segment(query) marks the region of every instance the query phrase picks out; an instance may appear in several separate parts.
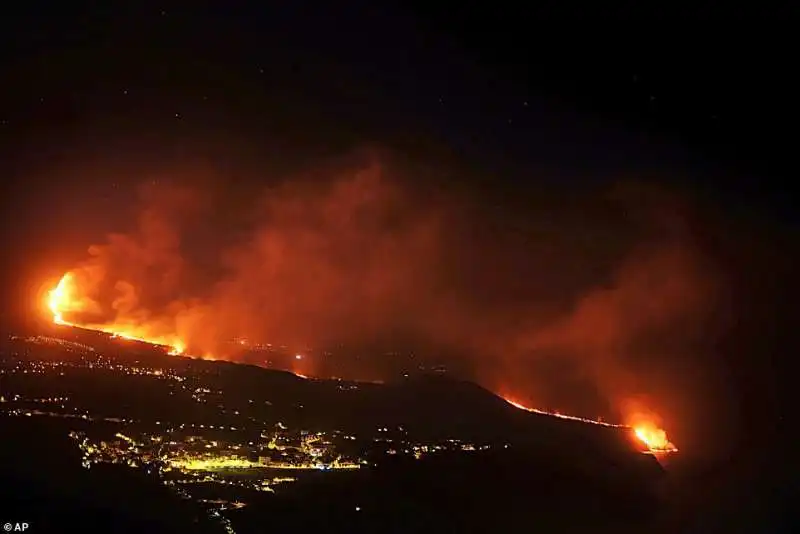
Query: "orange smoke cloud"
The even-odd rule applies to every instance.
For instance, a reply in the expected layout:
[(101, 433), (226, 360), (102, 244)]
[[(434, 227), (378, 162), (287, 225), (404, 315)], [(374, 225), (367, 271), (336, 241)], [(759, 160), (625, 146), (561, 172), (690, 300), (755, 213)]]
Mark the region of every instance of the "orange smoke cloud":
[[(463, 195), (443, 197), (410, 182), (383, 158), (373, 156), (364, 164), (286, 182), (268, 189), (250, 205), (198, 193), (190, 188), (150, 187), (142, 191), (140, 215), (134, 232), (111, 234), (105, 243), (90, 247), (88, 260), (71, 270), (52, 297), (61, 320), (173, 346), (192, 354), (236, 359), (242, 350), (232, 339), (287, 346), (289, 351), (318, 351), (293, 362), (298, 373), (373, 376), (394, 365), (385, 351), (403, 347), (463, 364), (484, 384), (528, 404), (593, 417), (604, 414), (647, 429), (649, 440), (657, 440), (657, 429), (647, 427), (658, 418), (631, 405), (662, 386), (652, 378), (674, 354), (694, 350), (695, 326), (707, 311), (712, 285), (669, 199), (646, 190), (647, 204), (640, 191), (617, 202), (600, 201), (616, 223), (607, 226), (583, 205), (567, 206), (561, 214), (557, 198), (541, 210), (533, 207), (521, 222), (492, 211), (482, 200)], [(354, 347), (359, 356), (333, 364), (323, 362), (319, 351), (342, 344)], [(633, 220), (627, 208), (638, 205), (641, 214)]]

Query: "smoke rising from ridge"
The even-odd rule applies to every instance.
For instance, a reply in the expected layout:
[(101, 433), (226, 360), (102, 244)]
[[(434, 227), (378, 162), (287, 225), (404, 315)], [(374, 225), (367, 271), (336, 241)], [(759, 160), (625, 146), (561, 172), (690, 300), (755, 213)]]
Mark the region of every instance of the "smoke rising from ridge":
[[(512, 213), (465, 189), (453, 193), (421, 183), (386, 156), (371, 154), (363, 160), (278, 182), (244, 202), (198, 187), (160, 184), (143, 187), (135, 227), (90, 247), (88, 259), (72, 271), (81, 298), (69, 316), (82, 324), (121, 324), (145, 337), (182, 342), (190, 354), (236, 359), (230, 340), (236, 338), (285, 345), (299, 351), (339, 346), (396, 348), (439, 354), (461, 365), (490, 389), (525, 397), (540, 407), (571, 409), (585, 415), (638, 411), (643, 391), (655, 397), (698, 349), (702, 319), (713, 312), (715, 283), (687, 228), (688, 209), (674, 196), (652, 187), (627, 186), (586, 198), (544, 193), (526, 208)], [(377, 350), (356, 362), (344, 363), (340, 375), (374, 376), (387, 368), (387, 355)], [(304, 361), (303, 373), (323, 372), (313, 355)]]

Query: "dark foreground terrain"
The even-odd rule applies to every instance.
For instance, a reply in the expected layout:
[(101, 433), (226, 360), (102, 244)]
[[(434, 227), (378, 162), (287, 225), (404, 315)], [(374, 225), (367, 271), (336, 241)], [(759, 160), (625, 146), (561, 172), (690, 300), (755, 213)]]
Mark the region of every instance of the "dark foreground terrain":
[[(612, 533), (643, 532), (793, 532), (786, 485), (773, 486), (774, 492), (763, 494), (765, 486), (752, 486), (755, 496), (739, 486), (718, 487), (726, 481), (733, 483), (747, 477), (743, 474), (699, 470), (667, 471), (658, 483), (641, 485), (641, 481), (599, 477), (571, 470), (567, 463), (539, 462), (524, 454), (501, 453), (483, 457), (442, 457), (420, 462), (398, 463), (327, 478), (311, 478), (275, 494), (268, 494), (242, 509), (228, 512), (234, 532), (384, 532), (515, 532)], [(24, 419), (3, 420), (2, 474), (0, 480), (6, 490), (2, 503), (3, 521), (30, 523), (29, 532), (73, 532), (76, 526), (94, 532), (225, 532), (216, 525), (209, 523), (201, 506), (172, 494), (151, 476), (118, 465), (81, 470), (76, 452), (66, 437), (63, 421)]]
[[(329, 478), (323, 473), (250, 502), (245, 508), (228, 512), (234, 532), (526, 532), (535, 527), (551, 532), (630, 532), (648, 525), (659, 515), (657, 481), (647, 481), (633, 474), (622, 474), (614, 479), (570, 468), (563, 459), (557, 463), (522, 452), (503, 451), (470, 455), (443, 454), (418, 461), (403, 459)], [(12, 489), (3, 500), (4, 521), (23, 521), (31, 524), (30, 532), (68, 532), (74, 524), (96, 532), (223, 532), (208, 521), (202, 508), (190, 500), (181, 499), (144, 472), (121, 466), (100, 466), (82, 470), (77, 452), (66, 435), (69, 425), (61, 421), (30, 418), (3, 419), (4, 444), (2, 449), (3, 487)]]
[[(791, 465), (760, 455), (701, 463), (677, 454), (662, 461), (642, 452), (623, 430), (536, 415), (517, 409), (475, 385), (443, 379), (425, 379), (385, 385), (305, 380), (290, 374), (244, 366), (171, 357), (155, 351), (63, 330), (43, 336), (7, 336), (2, 349), (0, 479), (5, 494), (0, 505), (3, 523), (29, 523), (29, 532), (200, 532), (505, 533), (538, 531), (571, 533), (684, 532), (793, 532), (785, 516)], [(185, 465), (187, 458), (233, 459), (250, 462), (254, 469), (194, 471), (166, 466)], [(361, 468), (329, 469), (323, 461), (302, 455), (322, 447), (321, 457), (347, 458)], [(287, 467), (280, 475), (292, 482), (276, 483), (268, 454)], [(86, 448), (102, 449), (106, 454), (87, 459)], [(299, 436), (307, 445), (282, 446)], [(155, 452), (146, 450), (145, 443), (157, 443)], [(87, 437), (80, 450), (75, 436)]]

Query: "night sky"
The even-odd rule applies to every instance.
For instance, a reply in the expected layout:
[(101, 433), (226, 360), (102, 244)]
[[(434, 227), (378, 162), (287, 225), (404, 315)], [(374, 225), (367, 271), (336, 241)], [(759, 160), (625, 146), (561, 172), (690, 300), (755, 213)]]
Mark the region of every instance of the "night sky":
[[(617, 347), (614, 334), (586, 340), (571, 333), (605, 301), (596, 288), (613, 287), (613, 272), (629, 272), (628, 243), (659, 249), (651, 256), (681, 268), (686, 247), (699, 252), (715, 283), (699, 282), (684, 269), (658, 300), (668, 310), (682, 310), (698, 283), (716, 306), (703, 320), (720, 337), (693, 334), (690, 345), (704, 355), (674, 356), (683, 345), (658, 356), (627, 359), (613, 379), (589, 373), (595, 380), (630, 383), (631, 376), (647, 375), (654, 391), (667, 390), (674, 377), (685, 376), (686, 395), (663, 400), (667, 418), (693, 420), (677, 431), (698, 438), (698, 428), (720, 411), (720, 434), (746, 443), (774, 433), (781, 398), (776, 380), (786, 353), (797, 220), (788, 183), (798, 172), (792, 148), (795, 98), (790, 49), (791, 13), (785, 9), (600, 10), (596, 8), (525, 6), (379, 7), (364, 1), (324, 8), (307, 2), (276, 3), (273, 7), (223, 7), (206, 3), (190, 9), (146, 2), (127, 8), (94, 8), (74, 3), (17, 5), (2, 17), (3, 80), (0, 105), (0, 169), (4, 178), (4, 277), (8, 319), (27, 313), (38, 285), (76, 266), (108, 232), (128, 232), (140, 187), (174, 181), (198, 187), (224, 199), (204, 220), (206, 231), (194, 251), (235, 239), (242, 202), (296, 174), (323, 183), (330, 167), (347, 168), (351, 159), (372, 158), (399, 175), (411, 201), (404, 218), (420, 219), (427, 201), (459, 207), (458, 231), (446, 235), (462, 280), (453, 283), (454, 298), (432, 312), (453, 316), (451, 307), (493, 309), (492, 320), (513, 323), (521, 304), (508, 296), (545, 295), (552, 306), (535, 313), (561, 315), (591, 287), (584, 312), (558, 322), (550, 334), (518, 341), (548, 350), (575, 349), (577, 341)], [(331, 205), (293, 190), (275, 196), (305, 210)], [(446, 341), (464, 341), (457, 331), (473, 324), (475, 313), (444, 323)], [(416, 239), (387, 240), (394, 266)], [(661, 233), (680, 233), (680, 247), (660, 249)], [(527, 284), (511, 283), (525, 276), (540, 267), (549, 274)], [(331, 310), (297, 308), (324, 323)], [(585, 373), (567, 373), (578, 389), (586, 385)], [(431, 265), (409, 262), (405, 276)], [(402, 311), (384, 317), (412, 325)], [(430, 290), (438, 284), (413, 278), (414, 284)], [(499, 375), (517, 360), (490, 367)], [(687, 416), (694, 401), (703, 405), (696, 417)], [(410, 288), (381, 280), (399, 294)], [(349, 241), (335, 250), (343, 254), (356, 246)], [(551, 372), (536, 365), (519, 373)], [(308, 260), (305, 249), (285, 253)], [(484, 349), (483, 339), (469, 344), (470, 350)]]

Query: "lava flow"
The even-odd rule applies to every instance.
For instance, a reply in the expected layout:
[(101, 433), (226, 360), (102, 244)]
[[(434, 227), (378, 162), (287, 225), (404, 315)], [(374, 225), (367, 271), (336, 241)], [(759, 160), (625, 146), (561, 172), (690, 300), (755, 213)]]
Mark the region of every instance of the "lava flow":
[(74, 323), (65, 319), (65, 314), (70, 313), (81, 312), (85, 306), (83, 301), (76, 293), (75, 281), (73, 275), (68, 272), (61, 279), (56, 287), (48, 293), (47, 306), (52, 314), (53, 322), (60, 325), (76, 327), (102, 332), (115, 337), (163, 346), (169, 349), (169, 353), (175, 355), (182, 354), (185, 349), (185, 343), (176, 336), (151, 336), (146, 334), (141, 327), (135, 325), (115, 324), (90, 324)]
[(665, 431), (649, 423), (642, 423), (633, 427), (634, 432), (636, 437), (647, 446), (650, 451), (656, 453), (668, 453), (677, 452), (678, 449), (668, 439)]
[[(48, 293), (47, 306), (52, 315), (53, 322), (57, 324), (99, 331), (115, 337), (143, 342), (167, 347), (170, 354), (179, 355), (184, 353), (186, 346), (185, 342), (176, 336), (149, 336), (144, 327), (133, 325), (112, 323), (108, 324), (94, 324), (74, 323), (65, 319), (65, 314), (84, 312), (87, 305), (77, 290), (76, 283), (72, 274), (68, 272), (61, 279), (56, 287)], [(503, 396), (504, 400), (515, 407), (530, 412), (585, 423), (617, 428), (627, 428), (632, 430), (637, 439), (645, 445), (650, 452), (657, 454), (671, 453), (678, 450), (667, 438), (665, 431), (648, 421), (637, 420), (636, 424), (630, 425), (615, 424), (526, 407), (520, 403)]]
[(615, 428), (626, 428), (632, 430), (635, 436), (651, 453), (658, 454), (665, 454), (679, 451), (668, 439), (666, 433), (663, 429), (658, 428), (655, 424), (648, 422), (638, 422), (633, 425), (626, 425), (609, 423), (585, 418), (546, 411), (528, 407), (506, 397), (502, 397), (508, 403), (517, 408), (530, 412), (559, 418), (569, 420)]

